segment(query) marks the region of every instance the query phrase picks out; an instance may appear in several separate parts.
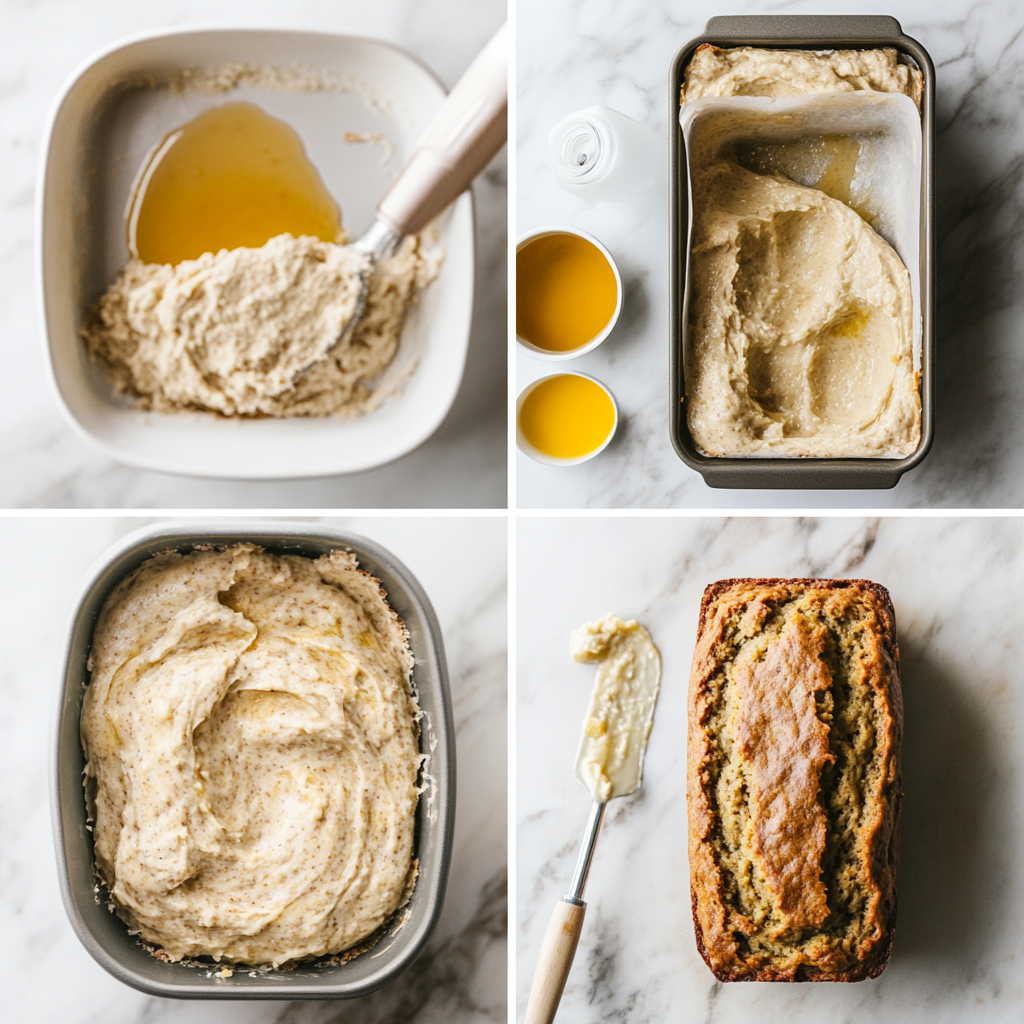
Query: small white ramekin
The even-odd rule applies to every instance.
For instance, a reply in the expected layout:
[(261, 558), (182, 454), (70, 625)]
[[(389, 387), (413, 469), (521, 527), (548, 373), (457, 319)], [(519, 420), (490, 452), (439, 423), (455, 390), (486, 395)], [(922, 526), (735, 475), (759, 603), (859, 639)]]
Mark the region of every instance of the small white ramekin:
[(623, 302), (623, 289), (621, 277), (615, 261), (605, 246), (597, 239), (586, 232), (571, 227), (551, 225), (535, 229), (519, 237), (516, 243), (516, 254), (528, 243), (538, 238), (553, 234), (571, 234), (582, 238), (594, 245), (603, 255), (610, 265), (616, 281), (617, 297), (615, 309), (609, 321), (600, 334), (582, 346), (568, 351), (554, 352), (537, 347), (517, 334), (516, 338), (519, 345), (533, 356), (552, 361), (565, 361), (585, 354), (595, 349), (607, 338), (614, 328), (620, 315)]
[[(519, 450), (535, 461), (550, 466), (572, 466), (588, 461), (602, 452), (610, 443), (616, 434), (620, 419), (619, 407), (613, 394), (604, 383), (591, 375), (575, 371), (563, 371), (558, 373), (548, 375), (533, 381), (522, 390), (517, 399), (516, 412), (516, 439)], [(614, 412), (614, 417), (612, 427), (604, 442), (592, 452), (572, 458), (562, 458), (551, 456), (539, 450), (529, 442), (523, 433), (520, 423), (520, 415), (523, 404), (531, 392), (540, 384), (555, 377), (568, 375), (582, 377), (588, 379), (602, 388), (612, 401)]]

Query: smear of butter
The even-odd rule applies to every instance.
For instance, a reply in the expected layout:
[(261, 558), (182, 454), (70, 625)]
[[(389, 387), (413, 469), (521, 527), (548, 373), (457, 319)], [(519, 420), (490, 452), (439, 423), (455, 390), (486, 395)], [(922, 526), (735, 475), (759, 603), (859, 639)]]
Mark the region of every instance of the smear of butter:
[(659, 652), (646, 629), (634, 620), (624, 621), (610, 614), (597, 621), (585, 624), (572, 634), (571, 654), (577, 662), (599, 662), (596, 678), (582, 732), (576, 765), (576, 776), (590, 791), (595, 800), (603, 802), (634, 792), (641, 783), (644, 757), (660, 686), (661, 661)]

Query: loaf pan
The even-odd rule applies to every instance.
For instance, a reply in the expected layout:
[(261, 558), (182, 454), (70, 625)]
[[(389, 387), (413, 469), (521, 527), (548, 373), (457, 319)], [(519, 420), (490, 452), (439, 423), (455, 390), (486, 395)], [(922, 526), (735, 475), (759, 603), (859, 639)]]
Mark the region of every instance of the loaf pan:
[[(442, 909), (450, 861), (455, 809), (455, 736), (443, 644), (437, 621), (429, 600), (412, 574), (386, 550), (359, 536), (320, 525), (222, 521), (218, 523), (164, 524), (132, 534), (105, 555), (92, 570), (72, 612), (63, 667), (52, 772), (52, 814), (62, 897), (73, 928), (88, 952), (118, 980), (154, 996), (209, 999), (337, 999), (364, 996), (396, 978), (422, 952)], [(217, 966), (198, 967), (160, 961), (143, 948), (96, 890), (98, 881), (94, 873), (92, 833), (87, 828), (83, 783), (84, 758), (79, 736), (80, 709), (88, 676), (87, 663), (94, 627), (103, 602), (118, 582), (156, 553), (170, 549), (187, 552), (202, 544), (223, 545), (250, 541), (276, 554), (297, 554), (312, 558), (340, 548), (354, 553), (361, 567), (381, 581), (392, 607), (407, 625), (414, 659), (413, 686), (422, 710), (420, 749), (430, 755), (428, 770), (436, 783), (419, 799), (413, 854), (419, 858), (420, 871), (403, 926), (386, 933), (373, 948), (345, 963), (331, 966), (301, 965), (292, 970), (261, 972), (240, 968), (229, 978), (214, 977)]]
[[(918, 465), (926, 456), (934, 436), (933, 248), (934, 244), (933, 172), (935, 72), (930, 56), (919, 42), (904, 35), (898, 20), (887, 16), (770, 15), (713, 17), (707, 22), (703, 35), (688, 42), (674, 57), (669, 80), (671, 273), (670, 389), (672, 443), (681, 460), (701, 474), (709, 486), (723, 488), (809, 489), (881, 489), (894, 487), (905, 472)], [(759, 458), (711, 457), (699, 453), (688, 430), (683, 372), (687, 321), (683, 307), (689, 252), (688, 168), (679, 121), (679, 98), (685, 70), (696, 49), (705, 42), (722, 47), (758, 46), (820, 50), (893, 47), (914, 60), (923, 74), (920, 271), (921, 291), (921, 442), (915, 453), (903, 459), (837, 458)]]

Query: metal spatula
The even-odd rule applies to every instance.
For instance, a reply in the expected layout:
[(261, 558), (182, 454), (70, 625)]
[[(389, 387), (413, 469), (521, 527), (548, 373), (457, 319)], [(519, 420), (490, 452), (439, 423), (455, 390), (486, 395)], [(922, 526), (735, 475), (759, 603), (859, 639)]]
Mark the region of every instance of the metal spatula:
[[(643, 762), (660, 686), (661, 658), (647, 631), (635, 621), (625, 623), (611, 616), (577, 630), (573, 637), (573, 655), (576, 660), (600, 662), (576, 760), (576, 778), (590, 791), (594, 799), (569, 892), (556, 904), (541, 946), (526, 1013), (525, 1024), (552, 1024), (569, 974), (582, 929), (586, 905), (582, 899), (607, 801), (636, 791), (642, 783)], [(626, 676), (618, 692), (608, 693), (611, 675)]]

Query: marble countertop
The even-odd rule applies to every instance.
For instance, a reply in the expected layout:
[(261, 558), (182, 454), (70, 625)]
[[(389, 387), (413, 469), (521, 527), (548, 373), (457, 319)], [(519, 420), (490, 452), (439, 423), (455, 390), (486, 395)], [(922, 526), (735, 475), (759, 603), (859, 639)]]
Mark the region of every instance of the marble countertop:
[[(569, 660), (570, 631), (609, 611), (645, 623), (663, 656), (663, 679), (640, 792), (610, 803), (585, 895), (589, 908), (558, 1020), (560, 1024), (777, 1021), (927, 1022), (1007, 1022), (1024, 1020), (1024, 690), (1024, 653), (1018, 597), (1024, 570), (1024, 520), (1000, 518), (733, 518), (520, 519), (517, 535), (516, 993), (522, 1015), (542, 934), (554, 905), (568, 887), (590, 805), (589, 795), (573, 778), (575, 752), (595, 669)], [(905, 700), (904, 801), (897, 932), (892, 960), (880, 979), (856, 984), (718, 984), (697, 953), (692, 928), (686, 849), (685, 764), (686, 691), (703, 586), (725, 577), (762, 576), (863, 576), (889, 587), (896, 610)]]
[(112, 0), (38, 0), (30, 3), (0, 0), (0, 32), (4, 58), (0, 65), (0, 329), (8, 389), (0, 413), (0, 507), (179, 508), (286, 508), (505, 507), (507, 490), (506, 347), (506, 283), (507, 187), (504, 149), (474, 185), (477, 226), (477, 279), (468, 364), (455, 404), (438, 431), (419, 448), (390, 465), (352, 475), (283, 482), (234, 482), (174, 477), (119, 465), (74, 433), (57, 409), (46, 382), (35, 299), (34, 216), (36, 174), (45, 120), (59, 88), (71, 71), (94, 51), (132, 32), (185, 24), (250, 25), (331, 30), (392, 40), (422, 58), (450, 87), (506, 16), (505, 0), (377, 0), (373, 3), (345, 0), (326, 4), (312, 0), (149, 0), (146, 4)]
[(4, 586), (0, 599), (0, 729), (6, 739), (0, 747), (0, 879), (0, 956), (5, 964), (4, 1018), (45, 1024), (218, 1022), (287, 1022), (291, 1024), (384, 1024), (395, 1020), (419, 1024), (504, 1024), (507, 1017), (506, 611), (507, 527), (503, 517), (323, 519), (369, 537), (392, 551), (419, 578), (440, 620), (449, 668), (457, 738), (457, 808), (453, 858), (443, 916), (423, 955), (395, 982), (362, 1000), (314, 1002), (197, 1002), (151, 998), (118, 982), (91, 959), (72, 931), (59, 895), (48, 799), (52, 723), (62, 651), (70, 606), (90, 565), (116, 540), (152, 519), (56, 518), (0, 518), (0, 546), (5, 551)]
[[(548, 165), (546, 138), (551, 127), (569, 112), (600, 102), (651, 126), (667, 151), (668, 73), (675, 53), (718, 13), (848, 13), (857, 6), (845, 0), (795, 0), (767, 5), (739, 0), (724, 8), (707, 0), (619, 3), (612, 0), (519, 0), (517, 7), (517, 235), (542, 225), (563, 224), (586, 230), (607, 244), (626, 281), (623, 314), (611, 337), (596, 351), (564, 365), (596, 375), (613, 390), (624, 414), (624, 427), (604, 454), (571, 469), (542, 466), (516, 452), (517, 500), (520, 507), (1019, 507), (1024, 505), (1024, 314), (1020, 285), (1024, 256), (1024, 7), (1012, 0), (936, 0), (930, 4), (898, 0), (879, 5), (929, 50), (937, 69), (936, 137), (936, 439), (926, 459), (891, 491), (752, 491), (711, 489), (674, 454), (669, 437), (669, 246), (667, 181), (638, 203), (585, 203), (559, 188)], [(517, 389), (550, 371), (551, 364), (517, 353)]]

